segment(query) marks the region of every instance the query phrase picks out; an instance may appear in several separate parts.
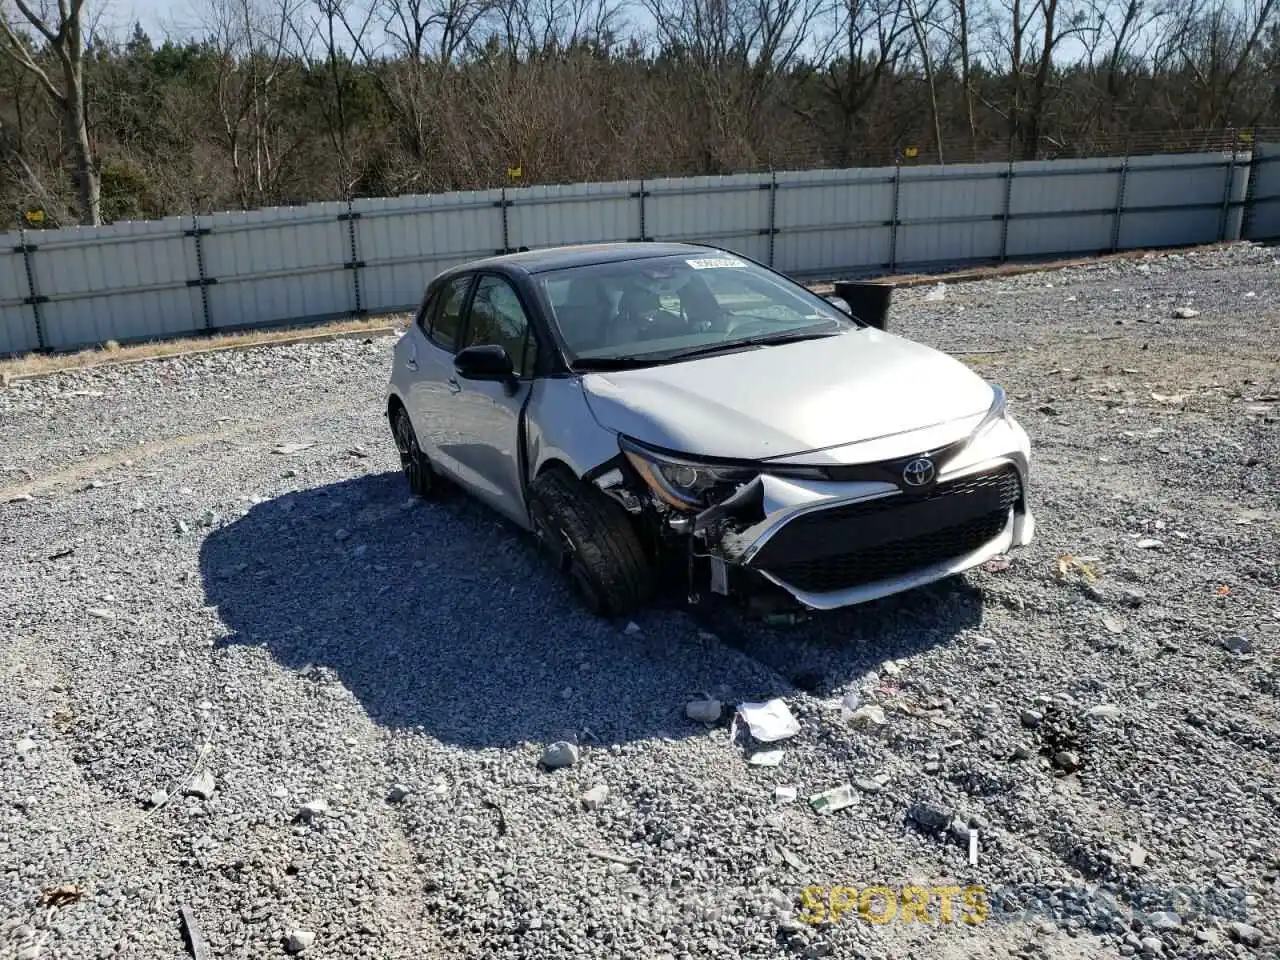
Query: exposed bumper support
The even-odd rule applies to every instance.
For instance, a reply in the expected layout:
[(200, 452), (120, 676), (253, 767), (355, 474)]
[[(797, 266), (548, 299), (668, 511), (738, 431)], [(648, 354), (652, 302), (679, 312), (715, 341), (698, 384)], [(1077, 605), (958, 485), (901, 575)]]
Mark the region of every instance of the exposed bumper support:
[[(831, 537), (855, 551), (880, 541), (892, 546), (895, 537), (886, 516), (901, 504), (903, 516), (929, 514), (929, 505), (918, 508), (892, 484), (874, 482), (818, 483), (761, 475), (721, 503), (700, 513), (694, 520), (693, 532), (711, 558), (714, 592), (726, 592), (725, 567), (756, 575), (784, 590), (801, 604), (812, 609), (827, 610), (861, 603), (927, 584), (974, 567), (1009, 549), (1026, 545), (1034, 538), (1035, 520), (1024, 500), (1028, 470), (1026, 459), (1018, 452), (968, 465), (939, 477), (939, 483), (962, 483), (1002, 469), (1016, 471), (1019, 495), (1015, 504), (997, 500), (978, 534), (982, 542), (974, 547), (972, 535), (961, 553), (872, 580), (861, 575), (855, 585), (822, 591), (791, 582), (779, 558), (787, 556), (821, 568), (825, 557), (836, 549)], [(828, 511), (840, 529), (828, 534), (822, 522), (804, 521), (828, 542), (815, 546), (814, 558), (797, 557), (794, 530), (771, 549), (766, 549), (790, 523), (808, 515)], [(855, 512), (866, 507), (865, 522)], [(1008, 511), (1001, 529), (1000, 510)]]

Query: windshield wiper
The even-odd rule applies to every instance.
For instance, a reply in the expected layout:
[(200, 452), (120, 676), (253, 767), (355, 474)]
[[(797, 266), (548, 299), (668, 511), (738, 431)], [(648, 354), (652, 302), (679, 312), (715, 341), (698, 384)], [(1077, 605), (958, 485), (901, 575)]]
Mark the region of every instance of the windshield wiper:
[(626, 355), (601, 357), (585, 357), (573, 359), (572, 366), (576, 369), (587, 371), (610, 371), (642, 368), (665, 362), (665, 357), (649, 357)]
[(841, 335), (844, 331), (811, 331), (805, 332), (767, 334), (706, 345), (663, 355), (664, 361), (681, 360), (749, 347), (778, 345)]

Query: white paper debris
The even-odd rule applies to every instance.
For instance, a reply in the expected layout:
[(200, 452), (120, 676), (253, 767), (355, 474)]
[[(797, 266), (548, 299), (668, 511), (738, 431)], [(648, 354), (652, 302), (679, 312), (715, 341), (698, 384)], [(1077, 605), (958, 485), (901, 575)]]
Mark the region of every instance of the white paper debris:
[(791, 737), (799, 733), (800, 727), (783, 700), (776, 698), (763, 703), (741, 703), (737, 709), (737, 714), (742, 717), (754, 739), (761, 742), (773, 742)]
[(774, 801), (781, 803), (790, 803), (796, 801), (798, 794), (797, 789), (793, 786), (776, 786), (774, 793)]
[(784, 756), (784, 750), (768, 750), (754, 752), (748, 759), (748, 763), (753, 766), (775, 767), (780, 765)]

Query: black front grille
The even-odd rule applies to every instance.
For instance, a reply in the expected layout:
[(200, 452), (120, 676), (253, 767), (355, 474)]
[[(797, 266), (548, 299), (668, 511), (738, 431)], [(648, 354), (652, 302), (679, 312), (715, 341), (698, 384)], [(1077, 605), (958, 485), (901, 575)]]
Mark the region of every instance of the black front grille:
[(1012, 465), (942, 483), (921, 494), (894, 496), (823, 510), (798, 517), (781, 527), (751, 560), (751, 566), (768, 571), (804, 590), (828, 591), (896, 575), (967, 553), (989, 541), (1001, 531), (1011, 508), (1021, 496), (1020, 480)]
[(798, 589), (813, 592), (831, 592), (909, 573), (914, 570), (966, 554), (988, 543), (1002, 531), (1008, 519), (1007, 510), (972, 519), (957, 525), (912, 538), (893, 541), (856, 551), (769, 568), (769, 572)]

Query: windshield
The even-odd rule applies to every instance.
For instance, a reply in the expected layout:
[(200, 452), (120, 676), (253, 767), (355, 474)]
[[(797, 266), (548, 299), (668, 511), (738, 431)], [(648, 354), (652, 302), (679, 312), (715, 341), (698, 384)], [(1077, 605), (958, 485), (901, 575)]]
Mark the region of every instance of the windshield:
[(568, 350), (570, 362), (580, 366), (603, 366), (610, 362), (655, 363), (739, 348), (752, 344), (828, 335), (854, 328), (856, 324), (821, 298), (749, 262), (727, 254), (711, 251), (704, 255), (666, 256), (561, 269), (535, 275)]

